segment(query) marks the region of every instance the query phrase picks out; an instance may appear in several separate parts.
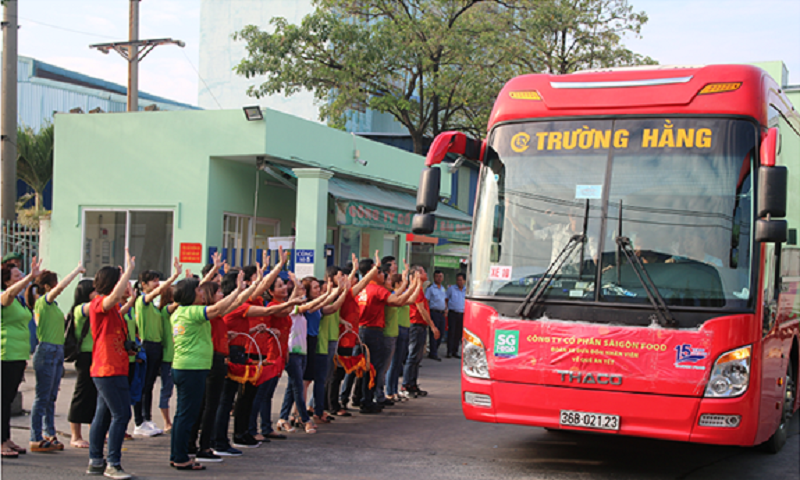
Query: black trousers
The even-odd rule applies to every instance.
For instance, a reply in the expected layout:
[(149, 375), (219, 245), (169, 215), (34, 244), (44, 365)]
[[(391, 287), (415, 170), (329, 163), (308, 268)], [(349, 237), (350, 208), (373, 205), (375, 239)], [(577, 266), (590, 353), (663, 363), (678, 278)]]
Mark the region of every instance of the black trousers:
[(206, 379), (204, 393), (199, 416), (190, 434), (189, 445), (193, 446), (197, 445), (198, 433), (200, 437), (200, 451), (207, 450), (212, 448), (212, 444), (215, 420), (228, 370), (225, 360), (225, 356), (215, 352), (211, 369)]
[(22, 360), (18, 361), (4, 361), (0, 362), (2, 366), (1, 372), (2, 376), (2, 443), (10, 439), (10, 426), (11, 406), (18, 392), (19, 386), (23, 378), (26, 365), (26, 361)]
[(448, 311), (447, 354), (449, 356), (460, 355), (462, 335), (463, 335), (463, 313), (450, 310)]
[[(234, 440), (244, 436), (249, 432), (249, 422), (254, 402), (258, 388), (249, 382), (245, 382), (240, 388), (238, 397), (234, 407)], [(259, 361), (262, 359), (257, 355), (251, 355), (251, 359)]]
[(156, 378), (160, 372), (163, 355), (163, 347), (161, 342), (155, 342), (145, 341), (142, 345), (147, 358), (145, 380), (141, 397), (141, 401), (136, 403), (133, 408), (135, 425), (139, 426), (145, 421), (152, 421), (151, 412), (152, 408), (153, 389)]
[(92, 352), (81, 352), (75, 363), (75, 367), (77, 375), (74, 391), (68, 415), (68, 422), (78, 424), (91, 424), (94, 418), (97, 402), (98, 394), (97, 389), (91, 377), (90, 370), (92, 363)]
[[(329, 411), (334, 413), (340, 410), (346, 405), (349, 400), (350, 394), (350, 389), (345, 393), (341, 393), (341, 386), (342, 382), (345, 378), (345, 372), (344, 368), (340, 366), (336, 366), (326, 386), (326, 390), (328, 397)], [(337, 354), (343, 357), (348, 356), (352, 356), (353, 348), (337, 347)], [(352, 389), (352, 382), (349, 387)]]

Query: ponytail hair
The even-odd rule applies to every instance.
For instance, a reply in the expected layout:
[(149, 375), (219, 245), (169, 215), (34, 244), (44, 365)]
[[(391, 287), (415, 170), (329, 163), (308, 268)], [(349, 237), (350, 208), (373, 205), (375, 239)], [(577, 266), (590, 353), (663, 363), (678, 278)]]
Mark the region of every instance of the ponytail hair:
[(66, 317), (68, 324), (70, 322), (74, 322), (74, 311), (77, 306), (82, 305), (91, 301), (90, 295), (95, 291), (93, 280), (89, 279), (83, 279), (78, 284), (74, 293), (74, 302), (72, 306), (69, 310)]
[(25, 295), (26, 304), (27, 304), (29, 308), (33, 309), (36, 299), (34, 298), (34, 294), (41, 296), (46, 290), (45, 286), (55, 287), (58, 283), (58, 278), (55, 272), (45, 270), (40, 272), (32, 284), (28, 286)]

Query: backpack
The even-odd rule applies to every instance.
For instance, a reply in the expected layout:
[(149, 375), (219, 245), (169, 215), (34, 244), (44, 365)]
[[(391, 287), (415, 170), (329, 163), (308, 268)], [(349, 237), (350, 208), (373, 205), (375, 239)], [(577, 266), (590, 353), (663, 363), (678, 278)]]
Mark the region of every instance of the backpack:
[(90, 326), (90, 322), (88, 318), (84, 324), (79, 338), (76, 336), (75, 321), (74, 313), (71, 311), (68, 315), (66, 321), (64, 343), (64, 358), (66, 362), (75, 362), (78, 358), (80, 354), (80, 348), (85, 338), (88, 334)]

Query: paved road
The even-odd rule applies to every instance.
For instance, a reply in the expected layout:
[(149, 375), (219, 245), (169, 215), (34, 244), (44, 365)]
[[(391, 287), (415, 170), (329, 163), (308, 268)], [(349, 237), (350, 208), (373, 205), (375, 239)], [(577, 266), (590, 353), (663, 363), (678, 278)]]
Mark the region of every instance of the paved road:
[[(168, 467), (169, 436), (126, 441), (122, 465), (138, 478), (167, 479), (189, 477), (208, 479), (215, 478), (372, 479), (380, 478), (429, 479), (688, 479), (800, 479), (800, 415), (794, 416), (789, 442), (781, 453), (773, 456), (754, 449), (698, 445), (606, 435), (551, 432), (536, 428), (468, 422), (462, 416), (459, 400), (459, 365), (452, 359), (438, 363), (426, 359), (421, 370), (422, 386), (430, 391), (429, 397), (409, 401), (388, 409), (384, 415), (341, 418), (331, 425), (321, 425), (317, 435), (292, 434), (289, 440), (273, 442), (245, 452), (245, 456), (210, 465), (205, 472), (178, 472)], [(2, 463), (3, 480), (83, 478), (88, 452), (67, 447), (66, 451), (49, 454), (29, 454)], [(74, 382), (74, 373), (69, 365), (57, 407), (57, 430), (67, 433), (66, 413)], [(12, 437), (19, 444), (27, 444), (29, 416), (12, 418)], [(29, 368), (23, 388), (25, 409), (29, 409), (33, 398), (33, 375)], [(284, 379), (275, 397), (282, 399)]]

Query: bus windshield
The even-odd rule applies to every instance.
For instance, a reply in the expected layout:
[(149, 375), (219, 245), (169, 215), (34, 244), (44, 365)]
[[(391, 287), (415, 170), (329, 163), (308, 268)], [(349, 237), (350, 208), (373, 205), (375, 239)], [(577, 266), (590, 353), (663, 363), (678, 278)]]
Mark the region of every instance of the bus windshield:
[(626, 237), (667, 305), (676, 306), (744, 309), (749, 305), (751, 286), (752, 169), (754, 165), (757, 129), (749, 120), (705, 117), (661, 117), (527, 122), (501, 125), (494, 129), (480, 182), (472, 242), (470, 295), (474, 296), (525, 297), (551, 266), (555, 274), (541, 299), (574, 302), (649, 303), (644, 288), (615, 238)]

